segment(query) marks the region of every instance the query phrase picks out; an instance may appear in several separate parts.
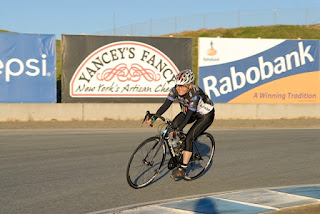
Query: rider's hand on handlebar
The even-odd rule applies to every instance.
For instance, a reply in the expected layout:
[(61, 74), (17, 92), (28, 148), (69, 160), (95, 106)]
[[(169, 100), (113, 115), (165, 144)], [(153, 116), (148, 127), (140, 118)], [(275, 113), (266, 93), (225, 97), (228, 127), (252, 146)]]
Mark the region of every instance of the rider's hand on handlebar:
[(153, 124), (153, 120), (151, 119), (146, 119), (146, 123), (150, 126)]

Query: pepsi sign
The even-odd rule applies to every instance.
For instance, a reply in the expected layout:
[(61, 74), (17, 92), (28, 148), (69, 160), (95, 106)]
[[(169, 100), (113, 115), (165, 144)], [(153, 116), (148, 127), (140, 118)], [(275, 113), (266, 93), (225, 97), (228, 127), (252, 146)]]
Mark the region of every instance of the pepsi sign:
[(56, 50), (55, 35), (26, 34), (9, 33), (0, 33), (0, 102), (5, 103), (56, 103)]

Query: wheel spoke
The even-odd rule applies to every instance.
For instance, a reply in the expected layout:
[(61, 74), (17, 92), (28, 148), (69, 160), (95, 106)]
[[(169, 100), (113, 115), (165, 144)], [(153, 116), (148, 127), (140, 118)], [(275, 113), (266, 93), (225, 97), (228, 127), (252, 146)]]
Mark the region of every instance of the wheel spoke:
[(215, 146), (214, 138), (209, 134), (208, 133), (204, 133), (197, 137), (197, 138), (193, 143), (193, 153), (190, 159), (187, 169), (187, 175), (186, 180), (195, 179), (202, 175), (209, 166), (213, 157)]
[(159, 172), (161, 167), (164, 160), (165, 153), (165, 149), (164, 144), (160, 142), (159, 137), (153, 137), (148, 139), (141, 143), (132, 156), (128, 164), (127, 171), (127, 180), (130, 186), (134, 188), (141, 188), (147, 185), (153, 181), (155, 177)]

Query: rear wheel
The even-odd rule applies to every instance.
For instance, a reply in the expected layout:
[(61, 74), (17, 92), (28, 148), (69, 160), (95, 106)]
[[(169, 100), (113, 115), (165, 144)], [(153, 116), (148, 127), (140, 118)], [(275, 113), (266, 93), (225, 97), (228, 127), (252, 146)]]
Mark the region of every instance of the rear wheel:
[(138, 189), (146, 186), (152, 182), (155, 179), (159, 172), (161, 167), (165, 160), (166, 150), (165, 143), (161, 142), (159, 137), (151, 137), (142, 142), (137, 148), (132, 155), (127, 166), (127, 173), (126, 173), (128, 184), (132, 187)]
[(215, 150), (215, 141), (212, 135), (208, 133), (204, 133), (200, 135), (199, 135), (193, 143), (193, 153), (188, 164), (186, 176), (183, 178), (186, 180), (192, 180), (197, 178), (201, 176), (206, 170), (210, 166)]

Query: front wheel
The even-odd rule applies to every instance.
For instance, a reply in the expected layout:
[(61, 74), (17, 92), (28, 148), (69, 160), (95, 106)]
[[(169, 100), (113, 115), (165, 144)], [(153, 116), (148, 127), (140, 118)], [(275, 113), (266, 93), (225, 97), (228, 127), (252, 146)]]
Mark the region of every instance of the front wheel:
[(188, 164), (186, 176), (183, 178), (186, 180), (192, 180), (197, 178), (201, 176), (206, 170), (210, 166), (215, 150), (215, 141), (212, 135), (208, 133), (203, 133), (197, 137), (193, 143), (193, 153)]
[(152, 137), (147, 139), (140, 144), (136, 149), (132, 155), (128, 163), (126, 175), (128, 183), (130, 186), (136, 189), (144, 187), (151, 183), (155, 179), (159, 172), (161, 167), (165, 160), (166, 150), (165, 143), (161, 142), (159, 137), (155, 136), (157, 137)]

